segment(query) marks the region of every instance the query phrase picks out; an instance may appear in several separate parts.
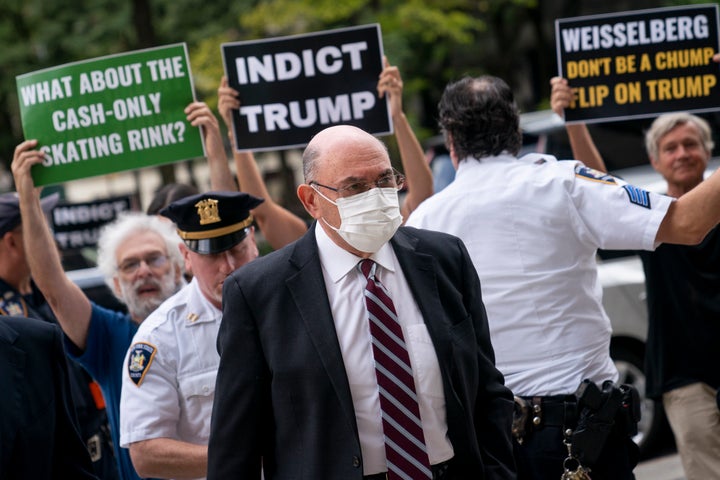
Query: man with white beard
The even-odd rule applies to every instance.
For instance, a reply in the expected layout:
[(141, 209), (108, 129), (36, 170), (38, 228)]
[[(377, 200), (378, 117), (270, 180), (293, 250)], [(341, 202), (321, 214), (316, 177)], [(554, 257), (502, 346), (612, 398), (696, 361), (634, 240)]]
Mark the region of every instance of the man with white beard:
[[(178, 276), (177, 271), (182, 273), (183, 259), (177, 247), (180, 240), (171, 224), (158, 217), (133, 212), (124, 215), (103, 229), (98, 244), (98, 266), (115, 296), (126, 305), (129, 313), (135, 322), (139, 324), (165, 300), (178, 291), (184, 283), (183, 275)], [(158, 244), (149, 252), (145, 252), (145, 244), (136, 240), (136, 235), (154, 236), (162, 240), (165, 246), (160, 249)]]

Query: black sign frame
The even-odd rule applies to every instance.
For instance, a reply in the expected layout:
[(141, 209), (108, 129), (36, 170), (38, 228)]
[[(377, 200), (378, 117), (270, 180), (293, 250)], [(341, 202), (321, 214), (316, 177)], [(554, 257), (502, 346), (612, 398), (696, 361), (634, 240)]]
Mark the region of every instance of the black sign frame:
[[(672, 111), (705, 112), (720, 110), (720, 80), (718, 76), (720, 66), (711, 60), (712, 53), (720, 53), (720, 40), (718, 32), (718, 5), (706, 4), (652, 9), (561, 19), (555, 21), (556, 45), (559, 76), (567, 78), (575, 93), (575, 103), (565, 110), (566, 123), (582, 122), (593, 123), (652, 117)], [(708, 32), (702, 38), (687, 38), (701, 35), (703, 21)], [(688, 30), (688, 18), (692, 26)]]
[[(236, 141), (234, 147), (238, 151), (262, 151), (304, 147), (315, 134), (327, 127), (340, 124), (354, 125), (377, 136), (393, 134), (387, 98), (379, 98), (377, 94), (377, 82), (383, 67), (383, 51), (382, 38), (379, 23), (290, 36), (221, 44), (224, 69), (230, 86), (240, 92), (241, 109), (232, 111), (233, 127)], [(310, 123), (312, 104), (316, 110), (315, 122)], [(371, 94), (374, 106), (367, 108), (371, 101)], [(290, 126), (284, 129), (283, 120)], [(266, 119), (271, 119), (269, 129)]]

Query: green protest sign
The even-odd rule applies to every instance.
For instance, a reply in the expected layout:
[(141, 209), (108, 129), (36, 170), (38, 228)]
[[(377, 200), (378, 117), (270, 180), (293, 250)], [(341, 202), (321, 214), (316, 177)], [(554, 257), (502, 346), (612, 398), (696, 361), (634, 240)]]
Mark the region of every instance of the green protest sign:
[(189, 124), (183, 111), (194, 99), (191, 71), (185, 44), (176, 44), (77, 62), (18, 76), (16, 80), (24, 135), (26, 139), (37, 139), (41, 150), (46, 153), (44, 164), (33, 167), (33, 175), (36, 185), (48, 185), (75, 179), (169, 163), (205, 155), (199, 130)]

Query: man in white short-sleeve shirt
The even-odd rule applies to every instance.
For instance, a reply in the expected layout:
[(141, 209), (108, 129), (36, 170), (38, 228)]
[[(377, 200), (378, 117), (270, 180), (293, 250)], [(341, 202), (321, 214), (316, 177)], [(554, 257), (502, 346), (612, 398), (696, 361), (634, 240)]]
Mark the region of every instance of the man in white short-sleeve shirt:
[[(597, 249), (653, 249), (662, 242), (696, 244), (718, 222), (720, 205), (719, 176), (701, 192), (676, 201), (635, 187), (575, 161), (558, 161), (553, 157), (534, 154), (519, 159), (515, 156), (522, 145), (518, 111), (510, 88), (499, 78), (489, 77), (466, 78), (448, 86), (439, 105), (439, 116), (457, 172), (455, 182), (423, 203), (410, 215), (407, 225), (451, 233), (464, 240), (480, 278), (497, 364), (521, 405), (541, 411), (517, 424), (516, 449), (520, 478), (560, 478), (567, 449), (563, 442), (565, 430), (575, 428), (574, 394), (583, 380), (588, 379), (601, 389), (604, 381), (617, 381), (618, 375), (609, 355), (611, 327), (602, 305), (595, 258)], [(611, 432), (606, 444), (614, 453), (605, 452), (592, 471), (592, 478), (631, 478), (637, 453), (624, 432)]]
[(251, 211), (264, 200), (242, 192), (208, 192), (190, 196), (173, 202), (159, 213), (174, 222), (183, 241), (179, 246), (188, 270), (194, 272), (192, 281), (158, 307), (139, 327), (125, 358), (120, 409), (120, 440), (122, 448), (129, 448), (134, 467), (142, 477), (177, 478), (205, 478), (207, 468), (207, 447), (219, 357), (215, 346), (221, 318), (222, 286), (224, 279), (238, 267), (255, 259), (259, 255), (253, 232)]
[[(464, 239), (480, 277), (499, 368), (505, 375), (507, 385), (516, 395), (527, 396), (572, 393), (585, 377), (598, 383), (617, 379), (617, 372), (609, 356), (610, 322), (602, 307), (600, 286), (597, 276), (595, 255), (598, 248), (654, 249), (656, 231), (671, 202), (670, 198), (646, 192), (640, 194), (632, 186), (621, 186), (619, 180), (592, 170), (575, 161), (557, 161), (552, 157), (532, 154), (519, 159), (503, 154), (478, 160), (470, 159), (459, 163), (456, 181), (439, 194), (424, 202), (409, 219), (409, 225), (452, 233)], [(643, 197), (643, 206), (633, 201), (634, 192)]]

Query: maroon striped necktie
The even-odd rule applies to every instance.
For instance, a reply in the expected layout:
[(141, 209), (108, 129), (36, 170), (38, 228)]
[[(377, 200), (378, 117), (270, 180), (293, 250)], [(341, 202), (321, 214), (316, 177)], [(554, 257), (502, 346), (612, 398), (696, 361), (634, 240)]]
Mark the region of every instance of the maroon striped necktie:
[(375, 363), (382, 415), (382, 421), (388, 470), (388, 480), (408, 480), (431, 479), (432, 473), (425, 444), (418, 404), (410, 362), (403, 335), (392, 301), (384, 287), (375, 276), (377, 264), (373, 260), (365, 259), (359, 263), (360, 270), (368, 280), (365, 291), (365, 299), (370, 322), (370, 330), (372, 337), (372, 349)]

